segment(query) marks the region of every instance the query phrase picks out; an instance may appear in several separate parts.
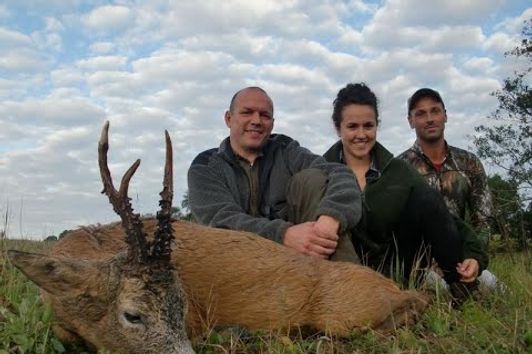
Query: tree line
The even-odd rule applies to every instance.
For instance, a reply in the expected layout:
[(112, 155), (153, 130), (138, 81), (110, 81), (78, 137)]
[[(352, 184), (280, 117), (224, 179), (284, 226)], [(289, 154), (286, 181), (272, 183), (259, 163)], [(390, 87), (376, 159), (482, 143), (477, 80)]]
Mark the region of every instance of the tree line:
[(528, 19), (524, 23), (521, 42), (513, 49), (505, 53), (505, 56), (513, 58), (517, 64), (512, 76), (506, 78), (503, 82), (502, 88), (492, 93), (498, 102), (497, 108), (488, 116), (489, 124), (481, 125), (476, 127), (477, 136), (473, 138), (479, 157), (496, 166), (502, 171), (503, 176), (497, 174), (489, 177), (489, 185), (492, 192), (494, 203), (494, 222), (495, 230), (505, 242), (516, 241), (519, 248), (527, 248), (532, 239), (532, 99), (532, 95), (529, 88), (531, 82), (532, 62), (532, 19)]

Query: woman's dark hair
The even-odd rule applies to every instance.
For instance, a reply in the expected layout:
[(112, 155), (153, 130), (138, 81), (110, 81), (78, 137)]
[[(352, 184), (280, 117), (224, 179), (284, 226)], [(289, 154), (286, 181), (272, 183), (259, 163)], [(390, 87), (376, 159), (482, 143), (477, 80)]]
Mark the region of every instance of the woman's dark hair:
[(344, 107), (351, 104), (367, 105), (372, 107), (374, 109), (377, 125), (378, 123), (378, 100), (376, 96), (365, 83), (350, 83), (338, 92), (337, 96), (333, 102), (333, 111), (332, 118), (335, 126), (338, 130), (341, 124), (342, 118), (341, 114)]

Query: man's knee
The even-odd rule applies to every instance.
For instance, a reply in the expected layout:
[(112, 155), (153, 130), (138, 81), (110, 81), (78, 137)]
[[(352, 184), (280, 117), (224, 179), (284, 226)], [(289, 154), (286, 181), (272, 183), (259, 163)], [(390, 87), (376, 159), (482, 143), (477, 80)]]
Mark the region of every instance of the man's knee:
[(318, 169), (313, 168), (309, 168), (301, 171), (293, 175), (290, 179), (287, 188), (287, 194), (293, 196), (309, 194), (321, 194), (320, 198), (322, 197), (325, 191), (327, 184), (327, 178), (326, 174), (322, 171)]
[(286, 191), (286, 196), (289, 212), (289, 221), (296, 223), (315, 220), (319, 204), (325, 193), (327, 185), (327, 176), (320, 170), (311, 168), (303, 170), (293, 175), (289, 180)]

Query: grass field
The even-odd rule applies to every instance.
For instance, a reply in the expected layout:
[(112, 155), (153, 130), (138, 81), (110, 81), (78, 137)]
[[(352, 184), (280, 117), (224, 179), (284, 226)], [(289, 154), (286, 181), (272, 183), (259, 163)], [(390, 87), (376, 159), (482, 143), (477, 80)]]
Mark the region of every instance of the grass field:
[[(248, 333), (244, 331), (230, 330), (212, 332), (210, 336), (196, 342), (194, 346), (198, 353), (406, 353), (532, 353), (532, 262), (529, 253), (498, 254), (492, 259), (490, 268), (506, 286), (506, 290), (483, 295), (478, 301), (468, 301), (458, 311), (448, 305), (448, 296), (444, 293), (435, 296), (435, 301), (417, 324), (397, 331), (391, 335), (384, 336), (374, 332), (354, 333), (347, 339), (330, 338), (324, 335), (305, 336), (276, 333)], [(52, 333), (53, 316), (52, 311), (40, 302), (38, 288), (10, 265), (5, 256), (6, 249), (15, 249), (46, 254), (54, 243), (19, 240), (15, 241), (1, 239), (0, 247), (0, 354), (13, 353), (85, 353), (87, 348), (61, 343)]]

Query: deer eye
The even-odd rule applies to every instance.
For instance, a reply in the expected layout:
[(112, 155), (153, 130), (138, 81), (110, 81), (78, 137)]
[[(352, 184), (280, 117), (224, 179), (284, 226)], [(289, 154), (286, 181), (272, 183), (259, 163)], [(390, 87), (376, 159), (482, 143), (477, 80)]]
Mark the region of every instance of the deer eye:
[(140, 315), (133, 314), (126, 312), (124, 312), (123, 315), (125, 319), (125, 320), (132, 324), (144, 324)]

